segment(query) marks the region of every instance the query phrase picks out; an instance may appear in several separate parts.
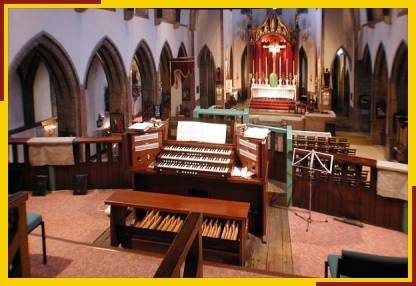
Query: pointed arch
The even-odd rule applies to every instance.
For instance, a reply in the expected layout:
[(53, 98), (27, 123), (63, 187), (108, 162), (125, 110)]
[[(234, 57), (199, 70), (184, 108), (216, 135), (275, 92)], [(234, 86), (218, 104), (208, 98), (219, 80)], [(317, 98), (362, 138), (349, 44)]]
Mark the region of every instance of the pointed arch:
[(162, 119), (166, 119), (170, 116), (171, 102), (171, 95), (170, 72), (170, 61), (173, 57), (171, 49), (167, 41), (163, 45), (161, 52), (159, 62), (159, 72), (161, 91), (161, 98), (157, 100), (159, 101), (161, 106), (161, 113)]
[(70, 56), (59, 42), (53, 36), (46, 32), (41, 32), (28, 41), (18, 53), (12, 62), (9, 66), (9, 74), (18, 72), (22, 86), (22, 91), (24, 107), (25, 125), (23, 129), (27, 129), (36, 126), (37, 122), (34, 122), (33, 99), (33, 84), (37, 68), (40, 63), (44, 63), (48, 71), (50, 79), (52, 97), (51, 102), (56, 102), (56, 114), (58, 118), (58, 132), (60, 136), (75, 135), (80, 135), (81, 132), (79, 116), (79, 91), (80, 93), (79, 79)]
[(187, 53), (186, 48), (183, 42), (181, 42), (178, 52), (178, 56), (176, 57), (187, 57)]
[(347, 79), (348, 70), (352, 67), (351, 62), (351, 58), (347, 50), (341, 45), (336, 51), (333, 62), (332, 67), (332, 86), (333, 90), (332, 97), (332, 108), (336, 113), (345, 117), (349, 117), (350, 94), (349, 96), (350, 87), (347, 83), (346, 79)]
[(198, 56), (199, 78), (200, 84), (199, 82), (200, 90), (200, 103), (201, 107), (206, 108), (210, 106), (215, 105), (215, 63), (214, 58), (209, 48), (205, 44), (200, 51)]
[(243, 101), (244, 100), (247, 99), (250, 82), (249, 78), (248, 59), (248, 53), (247, 44), (244, 48), (241, 58), (241, 86), (242, 92), (241, 92)]
[(372, 59), (370, 50), (368, 45), (367, 43), (364, 49), (362, 60), (362, 62), (366, 64), (366, 68), (370, 70), (366, 70), (371, 74), (373, 69), (372, 68)]
[(299, 93), (300, 99), (306, 102), (307, 98), (307, 94), (308, 88), (307, 89), (308, 77), (308, 61), (306, 52), (303, 46), (299, 49)]
[(370, 132), (371, 118), (372, 80), (372, 61), (370, 52), (368, 44), (366, 45), (363, 54), (362, 59), (357, 61), (357, 76), (355, 77), (357, 82), (356, 85), (357, 86), (358, 96), (355, 101), (357, 106), (360, 111), (359, 120), (359, 130), (363, 132)]
[(385, 51), (384, 47), (381, 42), (377, 51), (374, 68), (372, 85), (371, 114), (371, 140), (373, 144), (386, 144), (386, 124), (387, 108), (388, 86), (388, 73), (387, 60)]
[(228, 75), (230, 79), (233, 79), (233, 69), (234, 63), (233, 65), (234, 59), (233, 52), (233, 48), (232, 45), (230, 49), (229, 66), (229, 75)]
[(390, 158), (388, 159), (396, 160), (402, 163), (408, 163), (408, 104), (408, 48), (405, 42), (402, 41), (396, 51), (393, 63), (391, 77), (391, 92), (389, 102), (390, 109), (388, 119), (388, 124), (392, 126), (389, 129), (389, 138), (391, 138), (390, 148)]
[(144, 120), (147, 120), (154, 116), (154, 105), (156, 101), (156, 67), (153, 55), (149, 46), (145, 40), (141, 40), (137, 46), (135, 50), (134, 54), (132, 58), (132, 62), (135, 61), (137, 65), (142, 83), (141, 87), (140, 98), (136, 99), (140, 101), (140, 111), (142, 114)]
[(91, 54), (88, 61), (88, 67), (86, 71), (84, 87), (88, 90), (88, 84), (89, 74), (91, 71), (91, 67), (94, 60), (95, 59), (99, 60), (103, 68), (108, 84), (108, 96), (107, 103), (109, 113), (122, 113), (125, 118), (126, 123), (127, 115), (125, 111), (127, 106), (127, 77), (121, 55), (113, 41), (105, 35), (97, 44)]

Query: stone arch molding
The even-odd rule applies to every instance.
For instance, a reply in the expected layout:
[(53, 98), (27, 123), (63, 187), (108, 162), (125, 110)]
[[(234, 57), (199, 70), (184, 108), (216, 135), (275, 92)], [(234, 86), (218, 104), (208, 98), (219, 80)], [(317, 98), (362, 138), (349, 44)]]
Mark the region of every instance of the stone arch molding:
[(73, 64), (72, 60), (62, 45), (53, 36), (46, 32), (42, 31), (29, 40), (21, 49), (17, 54), (9, 66), (9, 74), (16, 71), (25, 64), (25, 61), (35, 58), (45, 63), (51, 79), (52, 87), (56, 95), (56, 101), (58, 120), (58, 130), (60, 136), (71, 135), (80, 135), (81, 131), (79, 101), (79, 95), (80, 89), (79, 78)]
[(156, 103), (157, 88), (156, 84), (157, 74), (156, 66), (154, 57), (149, 46), (145, 40), (141, 40), (138, 44), (135, 49), (132, 57), (130, 62), (136, 61), (144, 84), (142, 88), (142, 111), (144, 119), (148, 119), (154, 115), (153, 105)]
[(87, 67), (84, 78), (84, 87), (88, 90), (88, 75), (90, 71), (92, 63), (96, 56), (101, 63), (104, 70), (108, 84), (110, 112), (121, 112), (125, 117), (125, 123), (127, 118), (126, 109), (127, 111), (127, 77), (121, 55), (113, 41), (109, 37), (105, 36), (96, 45), (89, 58)]

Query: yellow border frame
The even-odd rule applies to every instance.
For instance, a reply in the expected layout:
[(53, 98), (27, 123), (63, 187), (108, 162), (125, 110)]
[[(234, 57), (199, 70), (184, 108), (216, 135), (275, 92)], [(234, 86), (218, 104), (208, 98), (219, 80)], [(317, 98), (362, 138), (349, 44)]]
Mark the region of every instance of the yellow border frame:
[[(153, 285), (165, 284), (174, 285), (193, 285), (197, 283), (203, 285), (220, 284), (227, 285), (250, 285), (254, 284), (269, 285), (313, 285), (317, 282), (327, 282), (340, 281), (336, 279), (324, 279), (320, 278), (300, 279), (277, 278), (273, 279), (200, 279), (196, 281), (192, 279), (171, 279), (167, 280), (138, 278), (138, 279), (115, 278), (115, 279), (86, 278), (33, 279), (9, 279), (7, 271), (7, 252), (6, 248), (7, 238), (3, 231), (0, 240), (4, 250), (1, 255), (0, 280), (0, 285), (71, 285), (75, 284), (82, 285), (95, 285), (99, 286), (110, 285)], [(273, 3), (264, 0), (260, 1), (235, 0), (226, 2), (219, 0), (211, 1), (207, 3), (200, 3), (192, 1), (175, 1), (162, 0), (151, 3), (154, 8), (184, 7), (189, 8), (225, 8), (236, 7), (264, 8), (277, 4), (283, 8), (293, 8), (297, 7), (312, 8), (343, 8), (347, 7), (362, 8), (408, 8), (408, 51), (414, 51), (413, 42), (416, 33), (414, 13), (416, 5), (416, 1), (406, 0), (397, 0), (393, 1), (379, 0), (364, 1), (352, 0), (341, 2), (320, 0), (316, 1), (296, 0), (287, 1), (287, 3)], [(0, 117), (3, 123), (0, 127), (0, 139), (2, 143), (0, 150), (1, 173), (0, 186), (3, 193), (0, 199), (1, 218), (0, 223), (0, 229), (6, 230), (7, 204), (6, 194), (7, 190), (8, 156), (8, 127), (8, 107), (7, 103), (8, 93), (8, 9), (13, 8), (109, 8), (144, 7), (149, 3), (130, 0), (104, 0), (101, 5), (50, 4), (4, 4), (4, 102), (0, 102)], [(411, 186), (416, 186), (416, 175), (414, 167), (415, 149), (410, 148), (409, 153), (409, 191), (408, 224), (409, 279), (343, 279), (342, 282), (382, 282), (412, 282), (412, 192)], [(414, 53), (409, 52), (409, 78), (415, 79), (415, 58)], [(409, 128), (409, 146), (416, 146), (416, 134), (412, 124)], [(409, 82), (409, 94), (415, 95), (415, 80)], [(408, 106), (416, 106), (416, 100), (414, 96), (409, 96)], [(413, 122), (415, 117), (413, 113), (409, 111), (409, 121)]]

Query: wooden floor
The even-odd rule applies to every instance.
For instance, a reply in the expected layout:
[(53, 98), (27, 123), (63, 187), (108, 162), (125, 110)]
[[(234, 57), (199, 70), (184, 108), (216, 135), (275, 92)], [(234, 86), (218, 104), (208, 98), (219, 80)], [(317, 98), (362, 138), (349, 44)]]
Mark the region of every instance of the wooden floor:
[(292, 253), (287, 208), (283, 207), (269, 207), (269, 234), (266, 242), (264, 243), (257, 237), (250, 234), (247, 249), (247, 254), (246, 267), (262, 270), (289, 274), (293, 274), (293, 268)]

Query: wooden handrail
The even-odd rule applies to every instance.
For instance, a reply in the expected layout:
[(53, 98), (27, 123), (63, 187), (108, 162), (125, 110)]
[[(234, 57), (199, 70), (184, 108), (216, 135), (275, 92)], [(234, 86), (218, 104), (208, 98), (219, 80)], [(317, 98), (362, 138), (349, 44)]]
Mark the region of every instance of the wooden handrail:
[(180, 277), (180, 270), (181, 266), (185, 261), (185, 264), (183, 276), (188, 278), (193, 277), (202, 277), (203, 272), (202, 269), (202, 237), (201, 233), (202, 227), (202, 213), (190, 213), (187, 217), (181, 229), (170, 246), (162, 262), (156, 272), (153, 278), (176, 278)]

